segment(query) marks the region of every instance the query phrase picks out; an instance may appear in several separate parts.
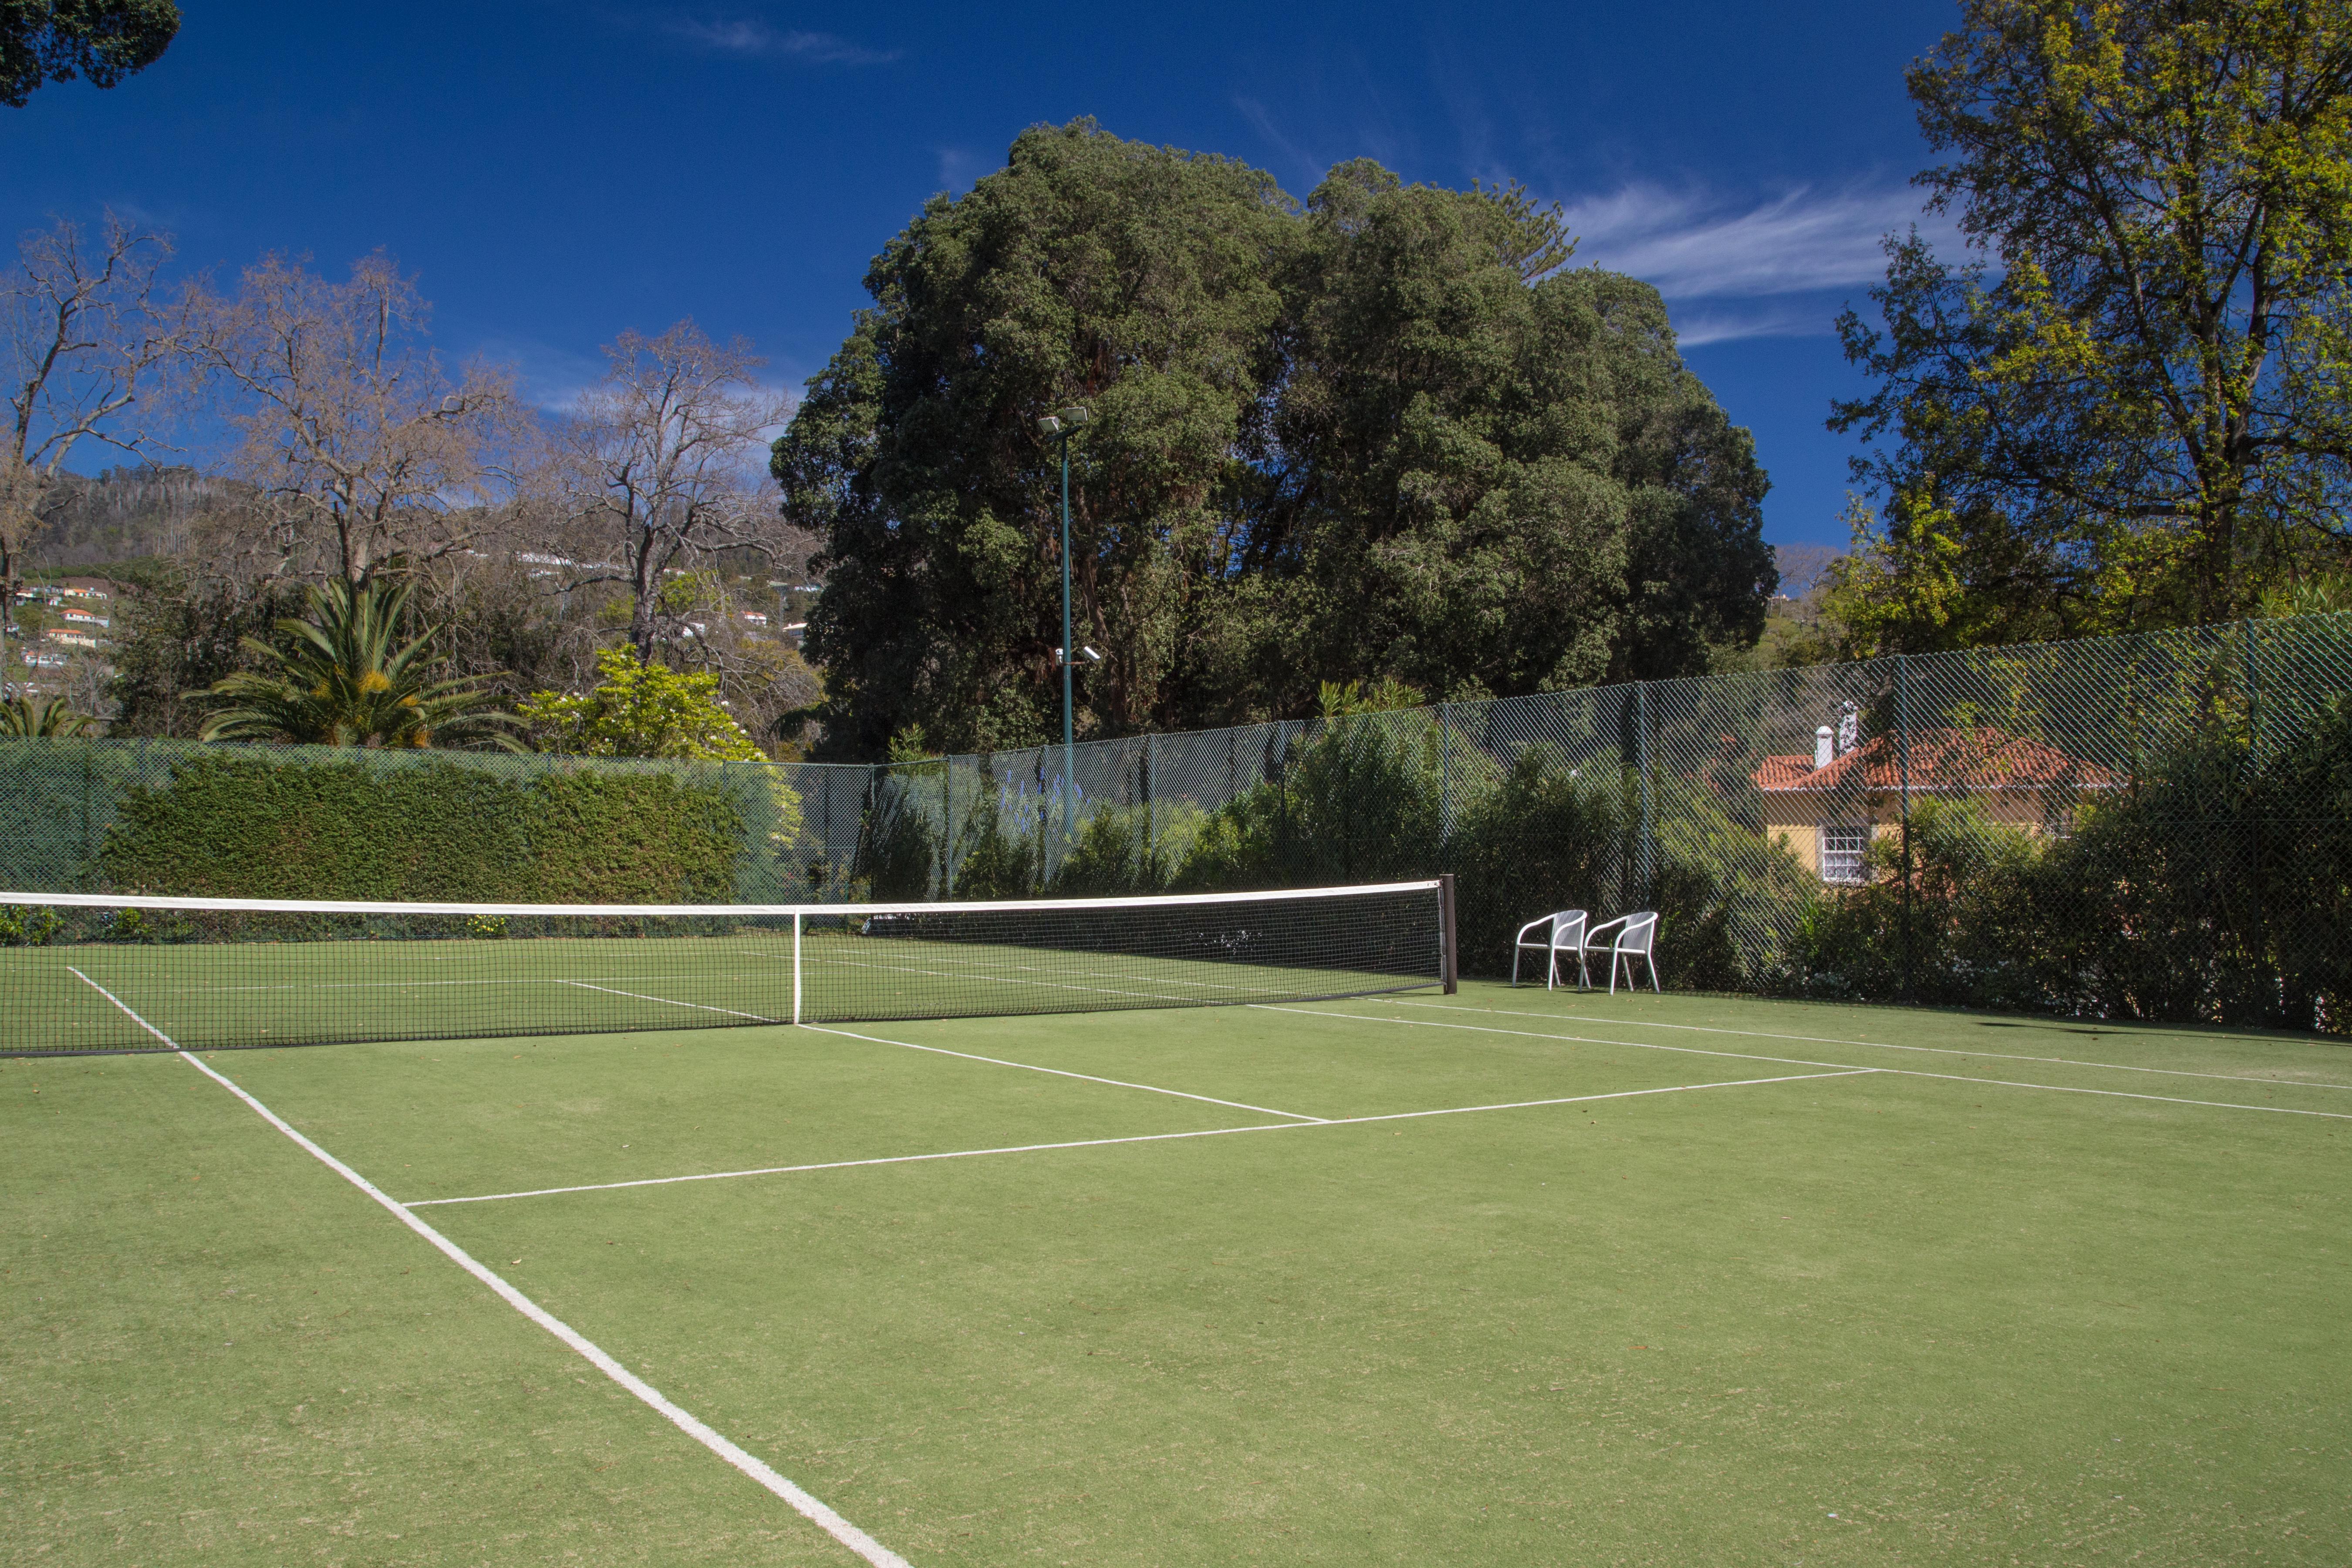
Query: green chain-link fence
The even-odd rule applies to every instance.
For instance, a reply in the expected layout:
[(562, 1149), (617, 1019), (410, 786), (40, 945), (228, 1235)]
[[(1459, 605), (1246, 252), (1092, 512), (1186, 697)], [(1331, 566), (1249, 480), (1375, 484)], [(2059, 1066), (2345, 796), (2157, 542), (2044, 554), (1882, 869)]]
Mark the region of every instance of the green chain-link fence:
[(72, 740), (0, 742), (0, 795), (16, 825), (0, 848), (0, 879), (18, 889), (551, 900), (961, 899), (1221, 889), (1457, 875), (1465, 972), (1505, 973), (1517, 925), (1558, 908), (1660, 910), (1660, 963), (1670, 986), (2352, 1031), (2352, 616), (2336, 616), (1577, 690), (1329, 721), (1291, 721), (878, 766), (655, 763)]

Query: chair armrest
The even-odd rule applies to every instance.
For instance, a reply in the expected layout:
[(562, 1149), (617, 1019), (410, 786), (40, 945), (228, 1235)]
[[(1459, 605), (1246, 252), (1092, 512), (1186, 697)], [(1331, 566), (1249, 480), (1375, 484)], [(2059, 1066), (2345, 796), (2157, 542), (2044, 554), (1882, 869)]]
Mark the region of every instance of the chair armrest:
[(1552, 924), (1553, 917), (1549, 915), (1531, 921), (1520, 928), (1516, 940), (1524, 942), (1529, 932), (1536, 931), (1539, 928), (1548, 928)]
[(1588, 926), (1585, 934), (1584, 947), (1590, 952), (1596, 944), (1594, 939), (1616, 928), (1622, 928), (1633, 918), (1630, 914)]

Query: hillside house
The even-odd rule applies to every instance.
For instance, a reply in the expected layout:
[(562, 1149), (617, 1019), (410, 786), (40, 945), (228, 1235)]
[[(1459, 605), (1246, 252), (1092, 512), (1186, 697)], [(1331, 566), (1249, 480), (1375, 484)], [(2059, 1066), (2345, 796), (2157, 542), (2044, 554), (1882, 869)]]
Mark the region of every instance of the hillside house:
[[(1864, 880), (1865, 851), (1872, 841), (1893, 835), (1903, 817), (1906, 759), (1892, 736), (1857, 742), (1850, 717), (1843, 739), (1826, 724), (1818, 730), (1813, 755), (1767, 755), (1752, 775), (1764, 801), (1764, 831), (1825, 882), (1851, 884)], [(1926, 797), (1979, 801), (1988, 818), (2035, 836), (2065, 834), (2084, 794), (2117, 788), (2122, 781), (2108, 770), (2049, 745), (1990, 726), (1930, 728), (1912, 733), (1907, 750), (1907, 790), (1913, 804)]]

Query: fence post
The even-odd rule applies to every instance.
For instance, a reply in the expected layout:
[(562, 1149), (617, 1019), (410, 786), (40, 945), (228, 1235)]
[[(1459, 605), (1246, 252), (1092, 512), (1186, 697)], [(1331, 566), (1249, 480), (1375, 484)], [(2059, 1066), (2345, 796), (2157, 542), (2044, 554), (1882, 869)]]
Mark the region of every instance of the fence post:
[(1910, 810), (1909, 742), (1911, 733), (1906, 655), (1896, 654), (1897, 752), (1900, 792), (1899, 804), (1900, 871), (1903, 880), (1903, 1000), (1916, 1001), (1915, 882), (1913, 851), (1910, 840)]
[(2258, 781), (2262, 763), (2260, 738), (2260, 679), (2256, 623), (2251, 618), (2242, 622), (2242, 645), (2248, 711), (2248, 741), (2245, 784), (2240, 798), (2252, 809), (2245, 811), (2251, 840), (2251, 875), (2252, 929), (2247, 934), (2254, 952), (2255, 983), (2260, 991), (2261, 1022), (2274, 1023), (2284, 999), (2275, 967), (2271, 962), (2272, 948), (2264, 919), (2264, 884), (2267, 874)]
[(1451, 864), (1451, 840), (1453, 830), (1453, 804), (1451, 796), (1450, 742), (1451, 738), (1450, 703), (1441, 702), (1439, 709), (1441, 731), (1441, 776), (1440, 780), (1441, 837), (1439, 849), (1441, 864)]
[(941, 899), (952, 898), (953, 885), (955, 826), (952, 806), (952, 784), (953, 758), (951, 754), (942, 758), (942, 802), (943, 816), (941, 877)]
[(1636, 686), (1638, 750), (1641, 812), (1641, 835), (1637, 850), (1637, 875), (1641, 887), (1640, 903), (1654, 907), (1656, 895), (1654, 843), (1651, 773), (1651, 721), (1647, 681), (1637, 681)]
[(1145, 844), (1146, 865), (1150, 867), (1156, 853), (1157, 840), (1158, 750), (1157, 734), (1153, 732), (1146, 736), (1145, 789), (1147, 817), (1147, 833)]

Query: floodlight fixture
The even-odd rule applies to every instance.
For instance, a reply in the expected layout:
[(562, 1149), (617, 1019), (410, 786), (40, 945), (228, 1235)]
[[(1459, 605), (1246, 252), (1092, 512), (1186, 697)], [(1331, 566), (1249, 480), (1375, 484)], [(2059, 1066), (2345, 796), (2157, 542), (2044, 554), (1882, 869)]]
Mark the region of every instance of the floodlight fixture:
[(1055, 416), (1047, 415), (1037, 419), (1037, 426), (1042, 436), (1050, 438), (1057, 437), (1064, 433), (1062, 421)]

